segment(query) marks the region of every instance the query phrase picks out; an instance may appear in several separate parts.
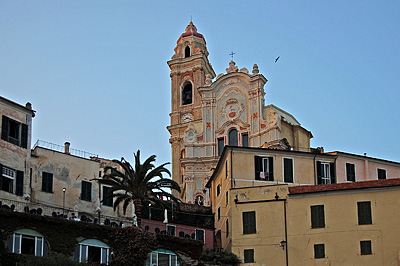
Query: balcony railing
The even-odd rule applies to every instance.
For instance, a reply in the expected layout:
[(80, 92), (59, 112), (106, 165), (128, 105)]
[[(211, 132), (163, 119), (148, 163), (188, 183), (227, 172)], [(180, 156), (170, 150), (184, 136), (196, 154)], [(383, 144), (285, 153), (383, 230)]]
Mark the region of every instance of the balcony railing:
[[(41, 140), (38, 140), (35, 144), (33, 148), (34, 150), (36, 147), (40, 147), (64, 153), (65, 151), (65, 146), (56, 144)], [(88, 159), (93, 158), (93, 157), (98, 158), (98, 156), (99, 155), (77, 149), (69, 148), (69, 154), (73, 155), (74, 156), (80, 157)]]

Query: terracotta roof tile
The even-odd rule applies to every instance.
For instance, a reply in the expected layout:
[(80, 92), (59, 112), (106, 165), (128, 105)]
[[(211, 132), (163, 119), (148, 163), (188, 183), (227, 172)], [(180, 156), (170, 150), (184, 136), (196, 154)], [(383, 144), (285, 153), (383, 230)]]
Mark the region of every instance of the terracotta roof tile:
[(397, 179), (374, 180), (369, 181), (365, 181), (346, 183), (333, 184), (323, 185), (299, 186), (289, 187), (289, 191), (291, 195), (296, 194), (323, 192), (342, 190), (360, 189), (367, 188), (381, 187), (400, 186), (400, 178), (396, 178)]

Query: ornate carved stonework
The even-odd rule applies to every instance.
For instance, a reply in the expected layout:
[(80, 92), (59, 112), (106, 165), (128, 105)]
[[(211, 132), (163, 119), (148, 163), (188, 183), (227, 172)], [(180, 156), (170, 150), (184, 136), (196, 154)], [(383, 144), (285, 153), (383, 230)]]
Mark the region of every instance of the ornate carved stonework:
[(226, 117), (226, 120), (234, 121), (235, 119), (239, 117), (240, 113), (242, 112), (244, 108), (244, 104), (243, 103), (239, 103), (237, 99), (233, 98), (230, 98), (226, 100), (225, 104), (222, 108), (220, 113)]
[(235, 62), (232, 60), (231, 62), (230, 60), (229, 67), (230, 68), (226, 68), (226, 72), (229, 73), (234, 72), (238, 72), (238, 68), (239, 67), (235, 66)]

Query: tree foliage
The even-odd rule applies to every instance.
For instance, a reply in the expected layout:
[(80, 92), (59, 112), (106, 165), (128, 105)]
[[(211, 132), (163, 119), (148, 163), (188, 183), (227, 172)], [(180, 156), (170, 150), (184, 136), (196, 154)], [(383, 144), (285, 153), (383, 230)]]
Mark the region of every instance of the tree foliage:
[(103, 178), (97, 179), (101, 184), (109, 185), (111, 188), (111, 192), (105, 199), (112, 197), (115, 198), (114, 205), (114, 211), (122, 202), (124, 214), (128, 206), (133, 202), (135, 203), (137, 217), (141, 219), (141, 207), (144, 200), (154, 203), (162, 202), (161, 198), (166, 197), (172, 199), (170, 200), (179, 201), (165, 189), (175, 190), (180, 192), (179, 184), (172, 180), (163, 176), (164, 173), (171, 177), (170, 171), (165, 166), (170, 163), (165, 163), (156, 167), (154, 164), (156, 156), (154, 154), (141, 163), (140, 158), (140, 151), (138, 150), (136, 154), (134, 153), (135, 162), (133, 166), (123, 158), (120, 160), (113, 160), (113, 162), (119, 165), (122, 169), (122, 171), (117, 170), (109, 166), (105, 168), (105, 172), (112, 170), (110, 174), (105, 174)]
[(156, 248), (156, 239), (155, 235), (144, 230), (136, 227), (127, 227), (123, 229), (116, 231), (112, 233), (112, 237), (114, 242), (114, 255), (111, 266), (139, 265), (144, 265), (145, 262), (149, 253)]
[(240, 258), (238, 256), (231, 252), (220, 249), (205, 249), (203, 252), (202, 261), (206, 263), (209, 263), (217, 265), (228, 266), (236, 266), (240, 264), (241, 262)]

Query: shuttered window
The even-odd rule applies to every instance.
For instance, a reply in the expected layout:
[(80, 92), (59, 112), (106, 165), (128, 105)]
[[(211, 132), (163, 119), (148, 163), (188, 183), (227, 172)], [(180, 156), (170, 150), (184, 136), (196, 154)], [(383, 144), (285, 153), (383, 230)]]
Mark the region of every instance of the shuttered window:
[(361, 255), (368, 255), (372, 254), (372, 248), (371, 241), (369, 240), (365, 240), (367, 241), (360, 241), (360, 247)]
[(244, 263), (250, 263), (254, 262), (254, 249), (245, 249), (244, 252)]
[(372, 224), (371, 206), (371, 202), (370, 201), (366, 201), (364, 202), (357, 202), (358, 212), (358, 223), (359, 225)]
[(272, 181), (274, 180), (273, 161), (273, 157), (263, 157), (255, 156), (255, 180), (259, 180)]
[(291, 183), (293, 183), (294, 178), (293, 165), (293, 159), (289, 158), (285, 158), (283, 159), (284, 163), (284, 182)]
[(244, 212), (242, 213), (243, 225), (243, 234), (252, 234), (256, 233), (256, 215), (255, 211), (251, 211), (249, 212)]
[(113, 198), (108, 196), (111, 194), (111, 188), (109, 187), (103, 186), (103, 205), (111, 207), (113, 206)]
[(47, 192), (52, 193), (53, 191), (53, 174), (51, 173), (43, 172), (42, 175), (42, 190), (43, 192)]
[(3, 115), (2, 118), (2, 124), (1, 139), (19, 146), (23, 148), (27, 148), (28, 134), (28, 127), (27, 125), (14, 120), (8, 117)]
[(92, 185), (91, 183), (86, 181), (82, 181), (81, 198), (81, 200), (91, 201), (91, 191)]
[(220, 138), (216, 141), (218, 142), (218, 148), (217, 146), (218, 150), (218, 155), (219, 157), (222, 153), (224, 148), (224, 138)]
[(346, 173), (347, 181), (354, 182), (356, 181), (355, 170), (355, 165), (351, 163), (346, 163)]
[(314, 258), (317, 259), (325, 258), (325, 245), (323, 244), (315, 244), (314, 247)]
[(246, 134), (242, 134), (242, 146), (245, 147), (249, 147), (249, 140), (247, 132)]
[(316, 206), (311, 206), (311, 222), (312, 228), (324, 228), (325, 226), (324, 207), (324, 205), (314, 205)]

